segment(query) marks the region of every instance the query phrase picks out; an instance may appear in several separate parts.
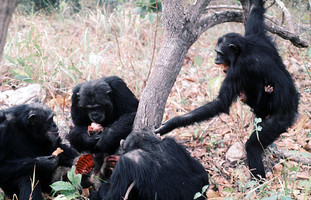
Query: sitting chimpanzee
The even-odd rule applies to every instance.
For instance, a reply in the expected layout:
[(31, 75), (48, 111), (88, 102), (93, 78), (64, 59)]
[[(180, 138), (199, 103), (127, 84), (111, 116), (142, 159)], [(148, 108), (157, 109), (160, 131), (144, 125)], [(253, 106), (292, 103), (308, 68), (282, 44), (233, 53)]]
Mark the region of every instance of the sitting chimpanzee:
[(264, 17), (265, 9), (263, 0), (254, 0), (250, 12), (246, 25), (245, 33), (244, 37), (236, 33), (229, 33), (219, 38), (215, 50), (217, 54), (214, 63), (222, 65), (226, 75), (219, 92), (217, 99), (202, 106), (184, 115), (175, 117), (165, 122), (163, 126), (156, 130), (157, 133), (164, 134), (176, 128), (209, 119), (221, 113), (225, 113), (229, 114), (229, 109), (232, 103), (241, 94), (245, 95), (245, 103), (250, 106), (257, 117), (262, 118), (262, 122), (258, 124), (262, 129), (257, 136), (256, 131), (252, 133), (246, 144), (247, 159), (248, 165), (253, 175), (258, 178), (265, 177), (265, 171), (261, 156), (264, 149), (275, 140), (293, 124), (296, 118), (299, 98), (299, 94), (296, 89), (292, 78), (286, 69), (278, 52), (273, 42), (266, 32), (264, 22)]
[[(110, 76), (82, 83), (78, 85), (73, 89), (71, 113), (72, 119), (74, 126), (68, 135), (68, 139), (73, 147), (82, 152), (96, 153), (95, 162), (95, 171), (99, 170), (102, 163), (102, 153), (114, 154), (119, 147), (120, 140), (125, 138), (130, 134), (137, 109), (138, 101), (134, 94), (129, 89), (121, 78), (114, 76)], [(104, 129), (94, 134), (89, 134), (88, 127), (93, 122), (100, 124)]]
[[(72, 167), (73, 159), (78, 156), (77, 152), (66, 145), (62, 144), (58, 132), (57, 126), (53, 120), (54, 113), (45, 105), (37, 103), (14, 106), (0, 111), (1, 115), (0, 132), (0, 186), (6, 194), (11, 197), (14, 193), (21, 200), (33, 199), (38, 200), (43, 199), (41, 192), (50, 192), (50, 185), (55, 171), (58, 166)], [(64, 151), (57, 156), (51, 154), (59, 147)], [(32, 192), (32, 182), (35, 186)], [(31, 179), (35, 176), (35, 180)]]
[(125, 151), (120, 157), (112, 174), (109, 183), (103, 183), (97, 195), (92, 194), (90, 199), (117, 200), (127, 199), (132, 200), (186, 200), (193, 199), (196, 192), (200, 192), (204, 186), (209, 184), (208, 174), (203, 167), (198, 161), (191, 157), (185, 147), (178, 143), (173, 138), (167, 137), (162, 140), (147, 129), (141, 132), (132, 132), (120, 146)]

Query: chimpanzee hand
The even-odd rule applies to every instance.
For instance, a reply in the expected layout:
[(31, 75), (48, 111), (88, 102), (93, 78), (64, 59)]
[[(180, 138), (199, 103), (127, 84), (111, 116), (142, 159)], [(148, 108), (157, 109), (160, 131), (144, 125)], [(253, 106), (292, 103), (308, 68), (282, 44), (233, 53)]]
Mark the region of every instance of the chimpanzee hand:
[(59, 158), (52, 155), (50, 156), (46, 156), (38, 157), (35, 159), (36, 167), (38, 170), (39, 171), (43, 172), (52, 171), (56, 170)]
[(163, 135), (173, 130), (178, 127), (179, 127), (179, 125), (183, 118), (182, 116), (177, 116), (175, 117), (174, 117), (163, 123), (162, 126), (155, 130), (155, 133), (160, 133), (158, 134)]
[(102, 133), (103, 135), (103, 131), (99, 131), (89, 136), (89, 138), (95, 142), (96, 142), (100, 139), (101, 135)]

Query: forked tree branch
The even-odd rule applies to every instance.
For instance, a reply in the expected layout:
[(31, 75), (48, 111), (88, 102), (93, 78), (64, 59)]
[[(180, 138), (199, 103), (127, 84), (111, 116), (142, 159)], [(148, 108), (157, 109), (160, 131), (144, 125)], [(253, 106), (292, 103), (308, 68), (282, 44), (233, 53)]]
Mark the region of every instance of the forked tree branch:
[[(231, 11), (227, 11), (229, 10), (219, 12), (215, 12), (206, 16), (202, 17), (197, 25), (199, 30), (199, 35), (206, 31), (213, 26), (227, 22), (237, 22), (244, 23), (244, 13), (242, 7), (232, 6), (210, 6), (205, 9), (205, 11), (210, 10), (216, 10), (225, 8), (226, 9), (231, 9)], [(301, 48), (305, 48), (309, 46), (309, 42), (301, 37), (295, 32), (290, 30), (296, 30), (295, 26), (288, 30), (277, 24), (279, 24), (277, 20), (267, 15), (266, 14), (266, 18), (265, 22), (267, 30), (272, 33), (276, 34), (284, 39), (289, 40), (294, 45)], [(290, 20), (293, 27), (294, 26), (290, 14), (284, 14), (287, 18), (288, 24)]]

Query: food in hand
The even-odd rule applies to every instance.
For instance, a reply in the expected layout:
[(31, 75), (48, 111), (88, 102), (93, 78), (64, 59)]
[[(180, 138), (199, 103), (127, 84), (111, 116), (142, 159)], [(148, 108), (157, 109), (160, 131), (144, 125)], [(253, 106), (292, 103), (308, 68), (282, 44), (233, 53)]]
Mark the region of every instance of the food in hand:
[(99, 124), (92, 122), (90, 126), (88, 126), (88, 132), (87, 130), (88, 135), (92, 135), (99, 132), (102, 132), (104, 128)]
[(64, 151), (62, 149), (58, 147), (52, 154), (52, 155), (56, 157), (61, 153)]

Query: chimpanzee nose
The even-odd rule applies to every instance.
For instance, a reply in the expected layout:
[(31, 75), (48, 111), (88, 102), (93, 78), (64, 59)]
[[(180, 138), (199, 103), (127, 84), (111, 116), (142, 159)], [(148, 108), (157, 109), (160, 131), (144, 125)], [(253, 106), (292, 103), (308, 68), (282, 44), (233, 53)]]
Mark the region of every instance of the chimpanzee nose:
[(100, 119), (100, 114), (97, 112), (92, 112), (91, 117), (92, 122), (93, 121), (98, 121), (96, 120)]

